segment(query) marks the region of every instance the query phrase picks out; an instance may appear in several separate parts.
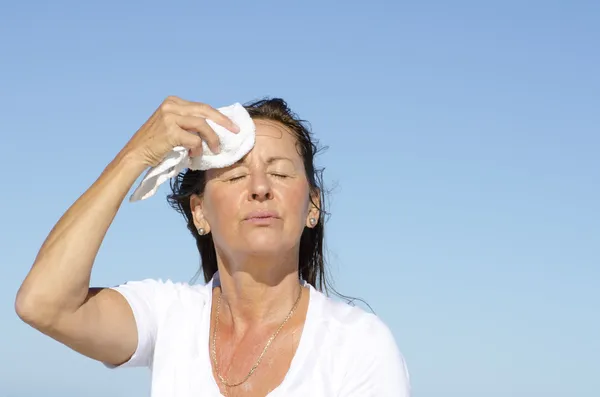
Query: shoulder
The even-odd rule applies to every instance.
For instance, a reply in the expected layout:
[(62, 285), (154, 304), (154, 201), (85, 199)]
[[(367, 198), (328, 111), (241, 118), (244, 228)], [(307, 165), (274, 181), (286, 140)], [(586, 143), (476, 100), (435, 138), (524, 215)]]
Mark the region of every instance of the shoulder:
[[(168, 345), (177, 333), (173, 331), (174, 327), (179, 327), (183, 324), (188, 324), (193, 320), (197, 320), (199, 316), (190, 316), (190, 313), (200, 313), (209, 301), (210, 285), (191, 285), (187, 283), (177, 282), (171, 280), (149, 279), (131, 281), (109, 288), (122, 295), (130, 307), (136, 324), (138, 340), (136, 350), (130, 359), (119, 367), (154, 366), (155, 353), (159, 338), (159, 334), (164, 336), (162, 338)], [(106, 365), (110, 368), (117, 368), (111, 365)]]
[(194, 285), (184, 282), (177, 282), (170, 279), (165, 280), (161, 279), (147, 278), (145, 279), (128, 281), (110, 288), (120, 291), (144, 291), (159, 294), (170, 294), (176, 296), (195, 296), (199, 297), (206, 296), (209, 290), (209, 285)]
[(335, 300), (317, 291), (315, 301), (318, 302), (320, 320), (325, 323), (336, 332), (341, 333), (357, 342), (361, 341), (374, 339), (374, 337), (381, 338), (383, 343), (395, 343), (394, 337), (388, 325), (375, 314), (368, 312), (361, 308), (345, 302)]
[(390, 328), (380, 317), (361, 308), (328, 297), (318, 291), (315, 298), (320, 309), (319, 317), (320, 327), (327, 327), (326, 332), (330, 334), (330, 346), (336, 355), (344, 358), (340, 362), (344, 362), (344, 390), (356, 392), (347, 395), (376, 396), (390, 396), (395, 395), (410, 396), (410, 389), (409, 374), (404, 357)]
[(183, 282), (176, 282), (169, 279), (165, 280), (148, 278), (146, 279), (129, 281), (110, 288), (122, 294), (131, 305), (136, 306), (143, 305), (158, 311), (163, 311), (173, 305), (194, 306), (202, 305), (209, 300), (210, 289), (210, 285), (193, 285)]

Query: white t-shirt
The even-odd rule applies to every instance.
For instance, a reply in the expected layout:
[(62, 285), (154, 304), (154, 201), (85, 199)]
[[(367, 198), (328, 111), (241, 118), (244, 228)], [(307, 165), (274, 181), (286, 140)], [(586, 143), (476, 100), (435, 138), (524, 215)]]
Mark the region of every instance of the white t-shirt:
[[(269, 393), (268, 397), (410, 397), (409, 377), (405, 362), (388, 327), (375, 315), (344, 303), (334, 301), (305, 282), (310, 291), (309, 307), (298, 347), (288, 372), (281, 384)], [(138, 328), (138, 346), (132, 357), (119, 367), (149, 367), (152, 372), (151, 397), (204, 397), (221, 396), (218, 386), (213, 376), (209, 351), (209, 333), (213, 282), (218, 285), (218, 274), (207, 285), (194, 285), (149, 279), (140, 281), (129, 282), (113, 288), (124, 296), (132, 308)]]

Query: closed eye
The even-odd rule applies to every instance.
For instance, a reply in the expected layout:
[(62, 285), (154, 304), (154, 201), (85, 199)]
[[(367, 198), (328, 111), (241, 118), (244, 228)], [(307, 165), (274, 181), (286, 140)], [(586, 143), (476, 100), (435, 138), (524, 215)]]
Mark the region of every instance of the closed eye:
[(228, 179), (228, 182), (235, 182), (240, 180), (244, 178), (247, 175), (238, 175), (240, 176), (235, 176)]
[(289, 176), (284, 174), (276, 173), (271, 173), (271, 175), (281, 179), (288, 178)]

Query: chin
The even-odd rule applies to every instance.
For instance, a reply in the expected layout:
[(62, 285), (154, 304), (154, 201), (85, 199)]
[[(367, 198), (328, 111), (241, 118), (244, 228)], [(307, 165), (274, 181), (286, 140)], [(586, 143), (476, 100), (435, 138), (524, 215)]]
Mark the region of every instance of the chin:
[(293, 248), (293, 245), (283, 239), (281, 230), (275, 231), (274, 229), (269, 231), (262, 231), (258, 233), (252, 233), (245, 238), (247, 251), (255, 255), (265, 256), (274, 255), (281, 255)]

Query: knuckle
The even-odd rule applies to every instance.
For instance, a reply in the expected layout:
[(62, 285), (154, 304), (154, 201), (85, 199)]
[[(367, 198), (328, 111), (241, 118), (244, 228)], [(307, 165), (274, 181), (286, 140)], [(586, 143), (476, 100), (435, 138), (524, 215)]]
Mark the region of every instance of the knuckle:
[(169, 114), (173, 112), (175, 107), (176, 106), (174, 102), (170, 102), (166, 101), (162, 103), (160, 107), (160, 111), (164, 114)]
[(190, 135), (186, 141), (188, 143), (189, 147), (196, 150), (202, 148), (202, 139), (198, 136), (194, 134), (195, 135)]
[(162, 117), (163, 121), (166, 125), (174, 125), (176, 117), (173, 113), (167, 112), (165, 113), (164, 113)]
[(180, 102), (179, 98), (171, 95), (171, 96), (166, 97), (164, 101), (162, 102), (160, 106), (160, 110), (164, 113), (169, 113), (174, 112)]

